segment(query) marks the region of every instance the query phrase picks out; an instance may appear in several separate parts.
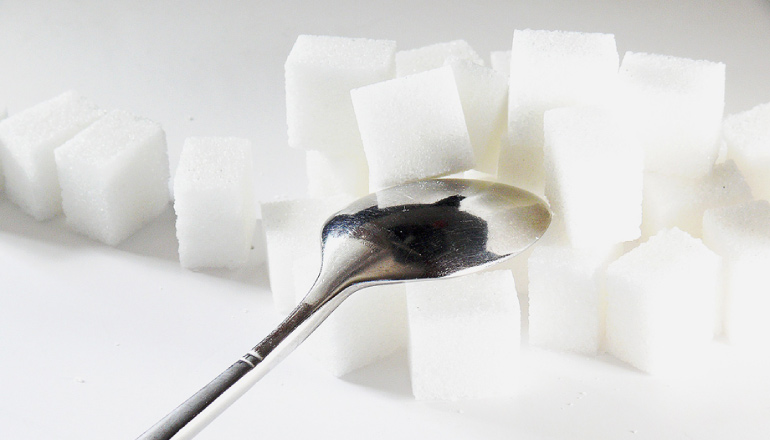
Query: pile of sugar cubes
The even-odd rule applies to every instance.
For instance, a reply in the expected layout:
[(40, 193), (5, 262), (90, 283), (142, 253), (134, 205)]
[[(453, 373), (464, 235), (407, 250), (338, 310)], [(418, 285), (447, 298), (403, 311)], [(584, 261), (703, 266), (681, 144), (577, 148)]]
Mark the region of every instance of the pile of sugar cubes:
[[(462, 39), (399, 52), (394, 41), (301, 35), (285, 61), (288, 145), (306, 151), (307, 198), (256, 203), (252, 144), (246, 139), (231, 137), (186, 138), (172, 185), (180, 263), (184, 268), (243, 267), (258, 237), (264, 237), (273, 300), (278, 311), (289, 312), (311, 287), (320, 268), (320, 230), (326, 219), (359, 196), (393, 185), (430, 177), (450, 176), (492, 180), (519, 186), (547, 199), (555, 216), (551, 227), (540, 242), (516, 258), (480, 273), (456, 278), (366, 288), (345, 301), (301, 348), (338, 377), (408, 347), (413, 391), (417, 399), (448, 399), (505, 396), (515, 393), (522, 340), (536, 347), (592, 355), (606, 352), (645, 372), (657, 374), (687, 366), (718, 335), (737, 345), (768, 347), (770, 324), (764, 313), (770, 306), (770, 140), (770, 103), (724, 118), (725, 66), (721, 63), (634, 52), (619, 56), (613, 35), (556, 31), (516, 30), (510, 50), (491, 52), (491, 67)], [(75, 92), (68, 92), (19, 113), (0, 117), (0, 187), (11, 201), (39, 221), (63, 214), (72, 229), (110, 245), (117, 245), (166, 209), (171, 199), (169, 163), (165, 136), (160, 124), (121, 110), (106, 111)]]
[(692, 361), (718, 336), (725, 334), (733, 344), (750, 344), (770, 339), (770, 322), (761, 316), (770, 304), (764, 270), (770, 258), (770, 103), (724, 119), (725, 64), (630, 51), (620, 58), (613, 35), (556, 31), (516, 30), (510, 50), (490, 53), (491, 67), (462, 39), (399, 52), (394, 41), (301, 35), (296, 41), (285, 64), (288, 145), (305, 150), (309, 198), (262, 204), (271, 284), (277, 308), (286, 312), (297, 303), (312, 284), (319, 267), (318, 230), (328, 216), (358, 196), (389, 186), (429, 177), (450, 176), (493, 180), (518, 186), (546, 198), (554, 214), (553, 224), (541, 241), (517, 258), (475, 275), (364, 290), (354, 295), (309, 339), (307, 350), (339, 376), (403, 347), (408, 347), (413, 392), (418, 399), (474, 398), (514, 394), (522, 338), (534, 347), (593, 355), (606, 352), (653, 375), (678, 370)]

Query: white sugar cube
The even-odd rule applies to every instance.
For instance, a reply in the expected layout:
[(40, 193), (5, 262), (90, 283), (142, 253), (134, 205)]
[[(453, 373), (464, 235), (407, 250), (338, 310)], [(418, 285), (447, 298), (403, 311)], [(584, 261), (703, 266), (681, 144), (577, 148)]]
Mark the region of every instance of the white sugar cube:
[(483, 61), (480, 57), (467, 42), (463, 40), (456, 40), (447, 42), (434, 44), (415, 49), (401, 51), (397, 52), (395, 57), (396, 67), (396, 76), (400, 77), (422, 72), (438, 68), (444, 65), (445, 61), (451, 57), (468, 60), (483, 65)]
[(460, 99), (451, 66), (444, 67), (355, 89), (351, 93), (369, 167), (370, 190), (374, 191), (397, 184), (429, 177), (444, 175), (470, 169), (475, 165), (473, 153)]
[(396, 45), (395, 41), (323, 36), (300, 35), (297, 39), (285, 63), (285, 81), (288, 135), (289, 145), (296, 148), (342, 153), (361, 148), (361, 142), (349, 90), (395, 77), (395, 51)]
[(696, 178), (708, 174), (717, 158), (719, 147), (718, 138), (723, 114), (725, 85), (725, 65), (720, 63), (687, 59), (661, 55), (627, 52), (624, 57), (619, 72), (619, 95), (625, 110), (634, 121), (633, 131), (628, 134), (639, 139), (645, 150), (646, 171)]
[(616, 112), (593, 107), (569, 107), (547, 111), (544, 118), (546, 183), (545, 194), (555, 215), (562, 219), (569, 241), (576, 247), (602, 247), (639, 238), (642, 213), (643, 167), (643, 153), (639, 145), (629, 138), (622, 119), (618, 118)]
[(602, 104), (610, 100), (615, 89), (619, 59), (613, 34), (601, 34), (554, 31), (516, 30), (513, 37), (511, 56), (508, 120), (508, 127), (516, 160), (508, 171), (512, 176), (503, 178), (526, 183), (523, 187), (536, 193), (542, 193), (544, 181), (543, 160), (543, 114), (549, 109), (568, 106)]
[[(498, 162), (498, 167), (497, 180), (503, 183), (519, 187), (538, 195), (544, 198), (544, 187), (545, 175), (543, 161), (543, 152), (542, 148), (536, 150), (532, 149), (520, 148), (514, 144), (512, 134), (509, 132), (503, 134), (500, 141), (500, 148)], [(525, 172), (521, 170), (530, 170)]]
[(645, 237), (651, 236), (663, 229), (677, 227), (695, 237), (701, 237), (703, 213), (707, 209), (752, 201), (752, 192), (734, 162), (729, 161), (716, 165), (708, 175), (697, 179), (646, 172), (644, 180), (644, 195), (642, 232)]
[(770, 249), (770, 203), (764, 199), (737, 205), (711, 209), (705, 212), (703, 220), (703, 230), (704, 242), (724, 259), (724, 278), (723, 307), (724, 331), (731, 342), (767, 352), (770, 340), (770, 321), (767, 317), (767, 313), (770, 308)]
[(449, 58), (446, 63), (452, 68), (474, 154), (476, 164), (474, 169), (492, 175), (496, 175), (500, 144), (500, 139), (507, 127), (507, 94), (508, 86), (506, 77), (492, 69), (473, 62), (456, 58)]
[(26, 212), (38, 220), (50, 219), (60, 213), (62, 209), (61, 191), (57, 177), (54, 150), (104, 114), (95, 104), (72, 90), (14, 115), (0, 122), (0, 161), (5, 179), (5, 189), (9, 198)]
[(61, 190), (62, 204), (67, 224), (77, 231), (110, 245), (118, 244), (162, 212), (169, 203), (169, 166), (165, 134), (159, 124), (121, 110), (113, 110), (55, 150), (55, 161)]
[(452, 279), (407, 283), (407, 304), (410, 334), (410, 362), (413, 393), (417, 399), (439, 399), (444, 400), (501, 396), (510, 396), (516, 389), (520, 342), (520, 311), (513, 278), (509, 270), (480, 273)]
[(727, 157), (734, 160), (745, 176), (751, 187), (756, 198), (770, 200), (770, 103), (766, 103), (757, 106), (747, 111), (729, 116), (724, 121), (722, 127), (722, 136), (727, 148)]
[(233, 268), (243, 266), (248, 260), (256, 223), (256, 200), (254, 194), (254, 181), (251, 144), (247, 139), (235, 138), (194, 137), (185, 139), (174, 181), (174, 207), (176, 214), (176, 233), (179, 243), (179, 256), (181, 265), (186, 268), (223, 267)]
[(301, 349), (314, 358), (334, 376), (341, 377), (355, 370), (373, 363), (407, 346), (408, 334), (405, 288), (403, 284), (396, 284), (365, 288), (355, 293), (343, 302), (305, 342)]
[(306, 170), (308, 181), (308, 196), (314, 198), (319, 198), (342, 194), (361, 196), (368, 194), (368, 167), (363, 150), (354, 150), (344, 154), (336, 154), (310, 150), (306, 152)]
[(490, 54), (491, 67), (495, 70), (500, 73), (506, 78), (510, 77), (511, 56), (511, 50), (505, 51), (492, 51)]
[(546, 243), (534, 247), (528, 261), (529, 339), (530, 345), (561, 351), (566, 351), (585, 354), (597, 354), (601, 348), (604, 335), (606, 300), (606, 293), (604, 287), (604, 271), (608, 263), (619, 255), (618, 246), (602, 249), (576, 249), (565, 243)]
[[(308, 267), (320, 268), (321, 248), (321, 233), (323, 225), (329, 217), (352, 202), (351, 196), (340, 195), (321, 199), (297, 199), (263, 203), (261, 209), (263, 224), (266, 240), (269, 277), (275, 307), (279, 312), (286, 313), (296, 305), (296, 299), (294, 275), (294, 261), (303, 258), (309, 259)], [(316, 270), (311, 276), (318, 275)]]
[(609, 265), (606, 277), (608, 299), (606, 333), (608, 349), (611, 354), (641, 370), (652, 374), (673, 372), (690, 366), (705, 346), (713, 339), (716, 302), (720, 268), (720, 258), (699, 240), (675, 228), (662, 231)]

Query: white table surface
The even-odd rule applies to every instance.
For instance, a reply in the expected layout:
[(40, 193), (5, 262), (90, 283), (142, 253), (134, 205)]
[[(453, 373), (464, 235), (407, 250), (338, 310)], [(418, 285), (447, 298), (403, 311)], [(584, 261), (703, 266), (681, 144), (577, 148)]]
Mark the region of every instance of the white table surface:
[[(491, 50), (509, 50), (513, 29), (522, 28), (608, 32), (616, 34), (619, 49), (722, 61), (727, 64), (726, 113), (733, 113), (770, 100), (770, 3), (761, 0), (601, 2), (440, 1), (346, 2), (170, 1), (84, 1), (0, 0), (0, 102), (11, 114), (73, 88), (107, 108), (122, 108), (161, 122), (167, 133), (173, 171), (185, 136), (224, 135), (250, 138), (256, 147), (260, 200), (302, 195), (305, 186), (303, 154), (286, 146), (283, 64), (298, 33), (394, 39), (402, 50), (462, 38), (486, 58)], [(0, 440), (132, 439), (219, 372), (265, 335), (281, 319), (272, 309), (265, 265), (253, 264), (244, 270), (195, 273), (179, 268), (172, 209), (115, 249), (69, 232), (61, 218), (36, 223), (0, 195)], [(413, 401), (404, 352), (341, 379), (333, 378), (300, 352), (289, 358), (198, 436), (202, 439), (255, 438), (298, 438), (585, 439), (770, 439), (770, 359), (715, 342), (700, 367), (676, 377), (650, 377), (606, 356), (596, 358), (526, 350), (519, 395), (509, 399), (436, 403)]]

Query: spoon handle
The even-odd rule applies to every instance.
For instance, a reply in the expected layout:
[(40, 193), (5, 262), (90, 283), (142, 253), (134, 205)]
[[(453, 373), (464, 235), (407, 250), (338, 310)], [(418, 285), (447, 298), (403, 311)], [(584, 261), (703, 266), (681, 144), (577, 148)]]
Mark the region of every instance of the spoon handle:
[[(305, 299), (297, 306), (281, 324), (257, 345), (208, 384), (202, 388), (140, 436), (136, 440), (183, 440), (192, 438), (251, 387), (273, 367), (298, 346), (355, 288), (351, 287), (337, 292), (326, 286), (316, 284)], [(312, 301), (313, 298), (332, 298), (328, 301)]]

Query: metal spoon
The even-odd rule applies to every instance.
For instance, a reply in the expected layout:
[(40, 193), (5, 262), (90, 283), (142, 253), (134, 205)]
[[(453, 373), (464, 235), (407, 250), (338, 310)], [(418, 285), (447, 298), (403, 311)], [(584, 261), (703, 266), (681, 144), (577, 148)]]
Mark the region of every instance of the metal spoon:
[(191, 438), (297, 346), (329, 316), (334, 309), (354, 292), (368, 286), (413, 280), (442, 278), (471, 272), (522, 252), (540, 238), (550, 224), (551, 215), (546, 203), (533, 194), (514, 187), (490, 182), (453, 179), (442, 179), (415, 182), (385, 189), (361, 198), (329, 219), (322, 230), (322, 267), (315, 283), (305, 298), (274, 331), (240, 359), (138, 438), (138, 440), (178, 440)]

